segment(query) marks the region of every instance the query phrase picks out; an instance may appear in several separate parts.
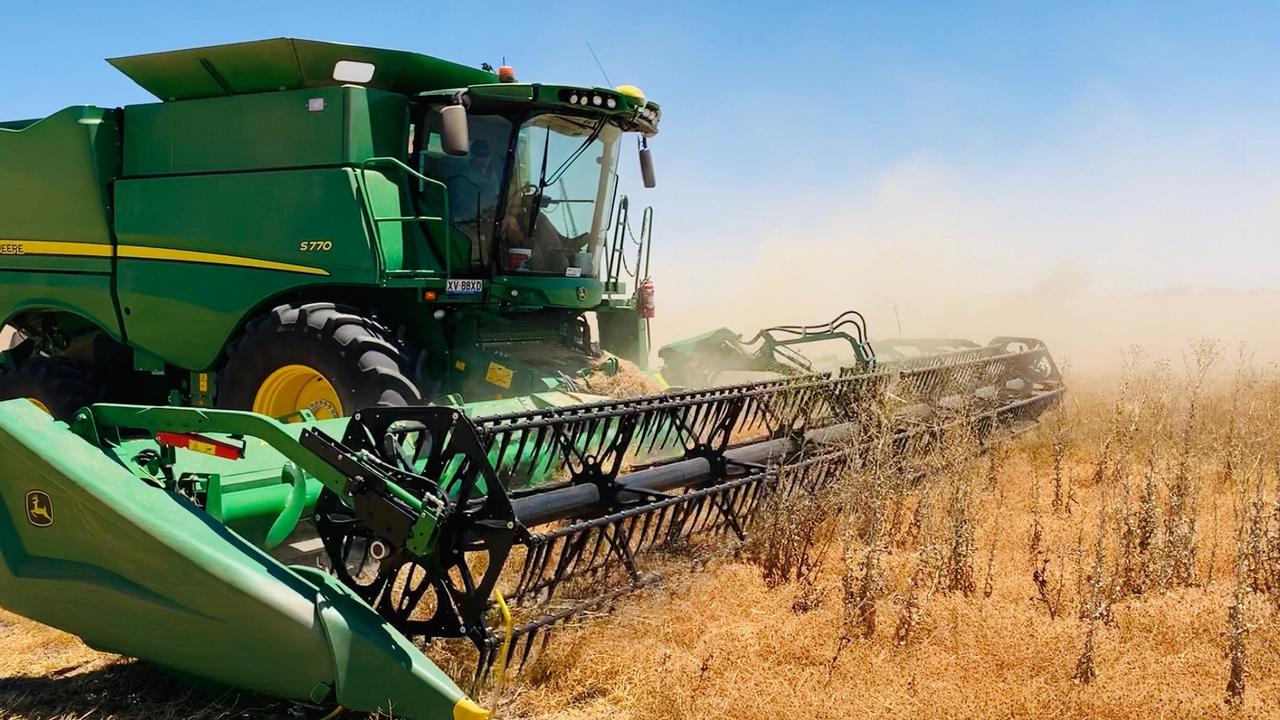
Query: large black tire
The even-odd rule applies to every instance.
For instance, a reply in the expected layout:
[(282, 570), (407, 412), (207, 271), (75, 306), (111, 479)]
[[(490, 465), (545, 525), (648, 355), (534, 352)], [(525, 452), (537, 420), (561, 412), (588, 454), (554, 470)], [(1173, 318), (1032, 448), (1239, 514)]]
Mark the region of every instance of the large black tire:
[(228, 348), (227, 361), (218, 375), (217, 406), (229, 409), (252, 410), (262, 384), (276, 371), (290, 365), (302, 365), (313, 369), (331, 384), (341, 404), (340, 413), (347, 416), (361, 408), (375, 406), (403, 406), (420, 400), (420, 392), (406, 372), (407, 364), (403, 352), (390, 341), (390, 332), (374, 321), (360, 315), (352, 308), (328, 303), (310, 303), (302, 305), (285, 305), (249, 322), (244, 331)]
[(23, 398), (33, 399), (57, 419), (68, 420), (80, 409), (93, 403), (96, 398), (95, 391), (85, 372), (78, 363), (68, 358), (34, 355), (25, 359), (13, 370), (0, 374), (0, 400)]

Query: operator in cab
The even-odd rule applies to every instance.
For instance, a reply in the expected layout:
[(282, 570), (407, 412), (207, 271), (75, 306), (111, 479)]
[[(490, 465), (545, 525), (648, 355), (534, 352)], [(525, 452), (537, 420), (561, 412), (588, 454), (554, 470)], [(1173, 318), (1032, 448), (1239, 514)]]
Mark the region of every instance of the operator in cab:
[(509, 201), (501, 227), (501, 237), (507, 249), (508, 269), (512, 271), (563, 274), (566, 268), (574, 266), (575, 261), (588, 243), (590, 233), (586, 232), (570, 237), (561, 232), (543, 207), (536, 209), (532, 206), (537, 200), (537, 195), (525, 195)]

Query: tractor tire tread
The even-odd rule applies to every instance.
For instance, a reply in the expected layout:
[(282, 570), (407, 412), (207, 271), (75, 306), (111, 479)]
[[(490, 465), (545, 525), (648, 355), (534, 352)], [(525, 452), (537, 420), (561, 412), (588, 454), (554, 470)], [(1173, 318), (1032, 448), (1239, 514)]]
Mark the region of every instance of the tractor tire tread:
[[(227, 360), (219, 376), (219, 388), (235, 387), (235, 377), (251, 373), (248, 367), (254, 364), (253, 353), (246, 353), (245, 348), (265, 347), (278, 343), (281, 335), (307, 340), (314, 347), (330, 346), (347, 366), (359, 377), (351, 383), (359, 387), (357, 405), (400, 406), (421, 402), (421, 394), (408, 375), (404, 352), (390, 340), (391, 334), (387, 328), (350, 306), (321, 302), (279, 306), (247, 323), (243, 332), (227, 348)], [(229, 398), (220, 398), (219, 405), (251, 406), (253, 398), (242, 389), (231, 391)], [(346, 412), (358, 409), (344, 405)]]
[(93, 404), (97, 398), (97, 391), (80, 364), (69, 358), (38, 355), (29, 358), (13, 370), (0, 375), (0, 401), (23, 397), (34, 397), (42, 402), (57, 420), (69, 420), (80, 408)]

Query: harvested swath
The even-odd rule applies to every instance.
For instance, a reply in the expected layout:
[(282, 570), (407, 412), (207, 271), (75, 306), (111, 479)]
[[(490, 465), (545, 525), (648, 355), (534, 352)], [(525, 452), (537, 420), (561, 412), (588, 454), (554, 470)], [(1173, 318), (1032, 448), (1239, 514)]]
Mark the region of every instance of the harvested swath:
[(595, 367), (579, 382), (587, 392), (619, 399), (625, 399), (650, 395), (662, 392), (662, 388), (652, 375), (642, 370), (632, 362), (618, 358), (616, 372), (609, 373), (602, 364)]

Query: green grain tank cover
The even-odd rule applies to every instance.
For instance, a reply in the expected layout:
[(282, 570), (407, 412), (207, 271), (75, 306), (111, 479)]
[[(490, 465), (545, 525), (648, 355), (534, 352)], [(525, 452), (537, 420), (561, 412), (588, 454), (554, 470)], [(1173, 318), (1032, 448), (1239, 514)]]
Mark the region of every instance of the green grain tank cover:
[[(145, 89), (165, 101), (182, 100), (298, 89), (328, 87), (350, 83), (406, 95), (430, 91), (497, 82), (496, 75), (476, 68), (410, 52), (286, 38), (274, 39), (116, 58), (108, 61)], [(372, 74), (367, 80), (335, 79), (335, 69), (342, 61), (372, 65)], [(369, 71), (367, 66), (349, 67), (349, 72)]]
[(407, 146), (407, 100), (403, 95), (351, 86), (345, 86), (128, 106), (125, 110), (125, 144), (124, 175), (129, 176), (296, 168), (321, 165), (354, 164), (376, 155), (403, 155)]

